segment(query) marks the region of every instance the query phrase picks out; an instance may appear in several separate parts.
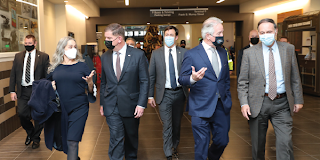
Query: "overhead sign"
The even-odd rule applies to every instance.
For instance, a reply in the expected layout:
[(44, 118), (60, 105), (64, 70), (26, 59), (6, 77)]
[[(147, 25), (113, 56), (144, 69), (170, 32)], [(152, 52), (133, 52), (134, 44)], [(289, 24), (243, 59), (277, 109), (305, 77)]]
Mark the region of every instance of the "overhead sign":
[(304, 26), (312, 26), (312, 20), (304, 22), (303, 22), (291, 24), (288, 25), (288, 28), (294, 28)]
[(187, 9), (150, 9), (150, 17), (180, 17), (197, 16), (205, 16), (207, 11), (208, 11), (208, 8), (189, 8)]

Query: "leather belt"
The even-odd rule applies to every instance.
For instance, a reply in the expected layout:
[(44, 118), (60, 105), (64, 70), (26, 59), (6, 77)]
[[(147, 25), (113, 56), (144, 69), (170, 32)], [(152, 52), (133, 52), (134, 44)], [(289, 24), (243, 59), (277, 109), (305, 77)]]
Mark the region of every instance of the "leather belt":
[[(276, 94), (278, 95), (274, 98), (277, 99), (281, 98), (287, 95), (285, 94), (287, 93), (281, 93), (283, 94)], [(268, 93), (264, 93), (266, 94), (264, 95), (268, 97)]]
[(24, 88), (32, 88), (32, 85), (28, 85), (30, 86), (21, 86)]
[(164, 88), (167, 90), (176, 91), (182, 89), (182, 87), (178, 87), (174, 89), (170, 88)]

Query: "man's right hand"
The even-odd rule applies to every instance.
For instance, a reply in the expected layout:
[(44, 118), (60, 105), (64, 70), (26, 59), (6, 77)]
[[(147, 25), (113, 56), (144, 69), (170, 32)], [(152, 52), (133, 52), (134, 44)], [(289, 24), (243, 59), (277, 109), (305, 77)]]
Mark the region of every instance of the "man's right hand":
[(12, 101), (16, 101), (17, 100), (17, 96), (15, 92), (11, 92), (13, 93), (10, 93), (11, 99)]
[(192, 79), (195, 81), (199, 81), (200, 80), (204, 77), (205, 73), (205, 71), (208, 69), (206, 67), (202, 67), (199, 71), (196, 72), (194, 66), (191, 66), (192, 70)]
[(244, 105), (241, 107), (241, 111), (243, 116), (244, 117), (248, 120), (249, 120), (249, 116), (247, 115), (251, 115), (250, 109), (249, 105)]
[(102, 105), (100, 108), (100, 112), (101, 116), (106, 116), (104, 114), (103, 107)]
[(150, 104), (150, 106), (154, 108), (155, 106), (156, 108), (156, 104), (154, 99), (148, 99), (148, 104)]

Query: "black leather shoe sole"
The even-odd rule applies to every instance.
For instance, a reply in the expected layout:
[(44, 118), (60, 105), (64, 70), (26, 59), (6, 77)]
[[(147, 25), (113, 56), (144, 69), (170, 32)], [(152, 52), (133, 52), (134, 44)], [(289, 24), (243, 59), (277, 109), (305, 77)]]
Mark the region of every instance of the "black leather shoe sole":
[(33, 149), (39, 148), (40, 144), (39, 142), (33, 142), (32, 146), (32, 150)]

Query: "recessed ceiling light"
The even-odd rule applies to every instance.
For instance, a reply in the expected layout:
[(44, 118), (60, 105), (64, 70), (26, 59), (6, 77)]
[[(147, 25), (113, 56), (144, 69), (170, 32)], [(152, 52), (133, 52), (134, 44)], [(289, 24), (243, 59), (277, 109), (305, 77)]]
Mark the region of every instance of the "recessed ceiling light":
[(125, 5), (128, 6), (129, 4), (129, 0), (125, 0)]
[(187, 22), (186, 20), (186, 24), (189, 24), (188, 20)]
[(224, 0), (219, 0), (215, 3), (220, 3), (226, 1)]
[(150, 24), (150, 22), (147, 22), (147, 24)]
[(67, 3), (69, 1), (62, 1)]

